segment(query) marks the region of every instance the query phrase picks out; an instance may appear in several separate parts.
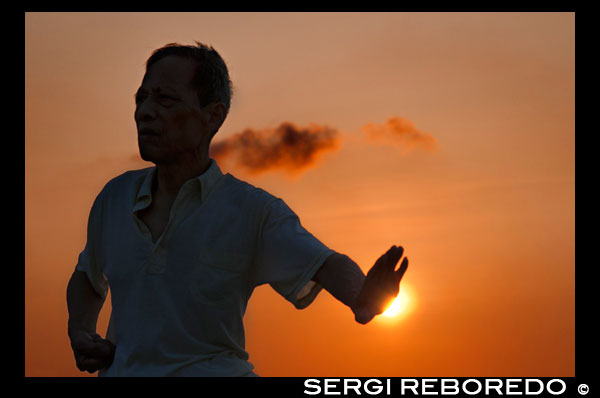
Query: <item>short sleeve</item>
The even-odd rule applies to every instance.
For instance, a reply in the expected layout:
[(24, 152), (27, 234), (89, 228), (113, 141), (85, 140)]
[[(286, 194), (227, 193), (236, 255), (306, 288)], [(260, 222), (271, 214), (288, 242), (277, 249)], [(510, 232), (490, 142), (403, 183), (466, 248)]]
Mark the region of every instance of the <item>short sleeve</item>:
[(311, 304), (323, 287), (311, 280), (326, 259), (334, 252), (317, 239), (302, 226), (298, 217), (281, 199), (275, 198), (267, 207), (262, 225), (259, 243), (259, 253), (256, 268), (257, 285), (265, 283), (269, 283), (277, 292), (299, 309), (304, 308)]
[(79, 256), (76, 270), (85, 272), (91, 284), (96, 292), (105, 300), (108, 290), (108, 285), (106, 277), (103, 272), (99, 263), (97, 253), (97, 248), (99, 244), (100, 233), (99, 228), (101, 222), (102, 212), (102, 193), (96, 198), (89, 215), (87, 229), (87, 239), (85, 247)]

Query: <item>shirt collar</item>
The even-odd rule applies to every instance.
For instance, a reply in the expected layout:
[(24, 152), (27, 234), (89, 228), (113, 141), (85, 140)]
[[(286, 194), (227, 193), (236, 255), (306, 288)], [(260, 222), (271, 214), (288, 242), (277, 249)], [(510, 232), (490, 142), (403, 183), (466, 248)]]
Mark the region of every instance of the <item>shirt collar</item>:
[[(201, 200), (203, 203), (212, 190), (217, 184), (219, 180), (223, 175), (221, 170), (214, 159), (210, 158), (210, 163), (208, 168), (204, 173), (185, 182), (184, 185), (191, 184), (195, 185), (200, 190)], [(156, 171), (156, 166), (150, 168), (148, 174), (147, 172), (137, 194), (133, 211), (135, 212), (146, 207), (151, 203), (152, 193), (152, 184)]]
[(223, 175), (222, 172), (214, 159), (211, 158), (209, 167), (204, 173), (199, 176), (195, 177), (195, 180), (199, 182), (199, 184), (201, 191), (201, 199), (203, 203), (214, 188), (217, 184), (220, 179)]

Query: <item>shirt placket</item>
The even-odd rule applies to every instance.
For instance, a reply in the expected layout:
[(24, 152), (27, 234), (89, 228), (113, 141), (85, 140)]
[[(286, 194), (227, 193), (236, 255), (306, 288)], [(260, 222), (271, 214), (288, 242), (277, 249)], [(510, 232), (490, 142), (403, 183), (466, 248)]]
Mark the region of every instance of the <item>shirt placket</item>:
[(162, 234), (154, 245), (148, 263), (147, 272), (150, 274), (161, 274), (165, 272), (167, 261), (167, 247), (170, 234), (173, 228), (180, 222), (182, 217), (185, 217), (185, 209), (190, 197), (190, 191), (192, 188), (193, 182), (188, 182), (182, 186), (182, 187), (172, 206), (167, 224)]
[(164, 274), (166, 267), (166, 251), (160, 246), (156, 246), (152, 252), (148, 262), (147, 271), (150, 274)]

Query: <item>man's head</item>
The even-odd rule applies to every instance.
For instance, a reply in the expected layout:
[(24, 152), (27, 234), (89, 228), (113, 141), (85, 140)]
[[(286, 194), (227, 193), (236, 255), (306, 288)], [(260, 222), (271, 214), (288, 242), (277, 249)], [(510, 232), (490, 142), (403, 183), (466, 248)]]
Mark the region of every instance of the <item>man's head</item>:
[(157, 50), (151, 55), (146, 64), (146, 72), (141, 85), (136, 94), (136, 110), (134, 115), (138, 131), (138, 142), (142, 158), (155, 163), (175, 161), (180, 156), (201, 151), (208, 151), (209, 142), (225, 120), (229, 110), (231, 99), (231, 83), (226, 65), (218, 53), (211, 47), (198, 43), (195, 47), (176, 44), (169, 44)]

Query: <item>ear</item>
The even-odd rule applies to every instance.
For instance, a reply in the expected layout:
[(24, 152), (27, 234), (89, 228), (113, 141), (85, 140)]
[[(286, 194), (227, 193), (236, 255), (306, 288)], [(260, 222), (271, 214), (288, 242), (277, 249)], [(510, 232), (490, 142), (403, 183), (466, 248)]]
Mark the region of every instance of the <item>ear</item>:
[(217, 131), (223, 123), (225, 119), (227, 111), (224, 104), (219, 102), (215, 102), (210, 104), (205, 108), (208, 113), (208, 124), (211, 131)]

